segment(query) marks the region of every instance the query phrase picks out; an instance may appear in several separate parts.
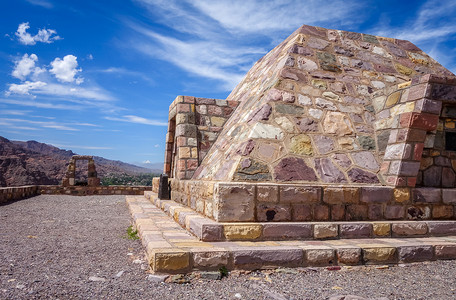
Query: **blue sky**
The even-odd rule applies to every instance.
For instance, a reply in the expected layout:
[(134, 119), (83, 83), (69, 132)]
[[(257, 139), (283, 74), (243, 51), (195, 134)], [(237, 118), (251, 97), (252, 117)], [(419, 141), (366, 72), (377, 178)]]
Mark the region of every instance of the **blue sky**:
[(372, 34), (410, 40), (453, 72), (456, 71), (456, 0), (406, 1), (369, 1), (359, 0), (329, 1), (257, 0), (225, 1), (203, 0), (184, 1), (164, 0), (77, 0), (15, 0), (3, 2), (0, 12), (0, 135), (12, 140), (37, 140), (79, 153), (136, 163), (148, 161), (154, 163), (163, 161), (168, 108), (177, 95), (186, 95), (224, 99), (256, 61), (303, 24)]

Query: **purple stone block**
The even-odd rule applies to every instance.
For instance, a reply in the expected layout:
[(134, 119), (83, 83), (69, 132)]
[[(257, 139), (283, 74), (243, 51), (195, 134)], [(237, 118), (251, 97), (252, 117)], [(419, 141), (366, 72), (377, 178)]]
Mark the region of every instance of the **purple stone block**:
[(370, 203), (384, 203), (388, 202), (392, 199), (393, 193), (393, 189), (389, 187), (362, 187), (361, 190), (361, 196), (360, 200), (361, 202)]
[(399, 262), (416, 262), (432, 260), (433, 258), (433, 251), (432, 246), (428, 245), (421, 245), (417, 246), (399, 246), (397, 247), (398, 251), (398, 256)]
[(368, 223), (357, 223), (353, 224), (341, 224), (339, 227), (340, 233), (340, 237), (343, 238), (367, 238), (372, 236), (372, 224)]
[(441, 202), (442, 196), (442, 190), (438, 188), (414, 188), (416, 189), (412, 189), (412, 196), (413, 202), (422, 203), (437, 203)]
[(452, 235), (456, 235), (456, 221), (430, 221), (428, 222), (427, 222), (429, 234), (435, 236)]

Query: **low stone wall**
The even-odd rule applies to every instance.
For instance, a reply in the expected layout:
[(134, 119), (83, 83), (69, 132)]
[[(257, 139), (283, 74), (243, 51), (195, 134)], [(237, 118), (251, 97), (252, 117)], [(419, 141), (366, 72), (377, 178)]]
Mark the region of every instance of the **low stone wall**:
[(153, 187), (147, 186), (99, 186), (95, 187), (79, 186), (65, 186), (67, 187), (59, 186), (45, 185), (39, 186), (36, 185), (32, 186), (10, 187), (4, 187), (0, 188), (0, 203), (5, 203), (11, 201), (19, 200), (42, 194), (61, 195), (72, 195), (76, 196), (95, 195), (143, 195), (145, 191), (151, 191)]
[(26, 198), (35, 196), (39, 194), (39, 190), (38, 186), (22, 186), (18, 187), (1, 187), (0, 190), (0, 203), (5, 203), (11, 201), (20, 200)]
[(70, 186), (66, 187), (58, 186), (39, 186), (39, 194), (65, 195), (73, 195), (77, 196), (94, 195), (143, 195), (145, 191), (151, 191), (153, 187), (147, 186), (99, 186), (95, 187), (79, 186)]
[(172, 179), (171, 199), (177, 202), (181, 203), (210, 218), (220, 222), (248, 222), (315, 221), (412, 220), (450, 220), (455, 219), (456, 189), (432, 188), (399, 188), (379, 186), (315, 186), (295, 184), (261, 184), (214, 182)]

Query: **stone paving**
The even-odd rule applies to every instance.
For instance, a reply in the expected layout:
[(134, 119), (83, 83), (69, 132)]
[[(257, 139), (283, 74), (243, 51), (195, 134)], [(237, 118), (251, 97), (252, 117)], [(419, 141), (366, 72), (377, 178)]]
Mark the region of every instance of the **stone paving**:
[[(191, 228), (190, 224), (205, 223), (205, 217), (195, 215), (190, 209), (164, 201), (161, 207), (165, 209), (165, 213), (144, 196), (127, 196), (127, 202), (136, 227), (145, 247), (152, 271), (158, 273), (185, 273), (194, 270), (216, 270), (222, 267), (229, 269), (255, 269), (285, 267), (330, 266), (334, 265), (393, 264), (445, 259), (456, 259), (456, 236), (453, 224), (447, 226), (446, 236), (425, 236), (433, 228), (439, 227), (443, 235), (445, 222), (402, 222), (402, 227), (391, 224), (391, 228), (398, 227), (396, 234), (402, 233), (402, 237), (369, 238), (349, 239), (343, 236), (339, 239), (309, 240), (286, 238), (280, 240), (241, 241), (202, 241), (178, 224), (183, 222), (186, 228)], [(224, 235), (228, 232), (236, 239), (236, 234), (240, 237), (251, 234), (251, 232), (234, 229), (230, 232), (224, 229)], [(332, 223), (312, 223), (314, 235), (319, 225), (335, 225)], [(154, 194), (148, 193), (149, 198), (155, 199)], [(337, 224), (339, 233), (343, 224)], [(330, 232), (328, 238), (335, 238)], [(239, 224), (232, 225), (239, 228)], [(173, 220), (177, 218), (179, 223)]]

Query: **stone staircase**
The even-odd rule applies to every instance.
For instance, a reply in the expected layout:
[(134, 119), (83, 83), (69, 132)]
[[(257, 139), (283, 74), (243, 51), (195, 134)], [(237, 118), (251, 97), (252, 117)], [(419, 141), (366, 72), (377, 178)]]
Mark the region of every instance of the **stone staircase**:
[(456, 259), (456, 221), (426, 221), (326, 222), (276, 222), (254, 223), (218, 223), (199, 214), (189, 208), (170, 200), (159, 200), (154, 192), (145, 192), (143, 196), (126, 196), (127, 203), (147, 254), (151, 268), (155, 273), (185, 273), (194, 270), (216, 270), (222, 267), (229, 269), (257, 269), (287, 267), (315, 267), (320, 266), (376, 264), (380, 265), (426, 261), (444, 259)]

